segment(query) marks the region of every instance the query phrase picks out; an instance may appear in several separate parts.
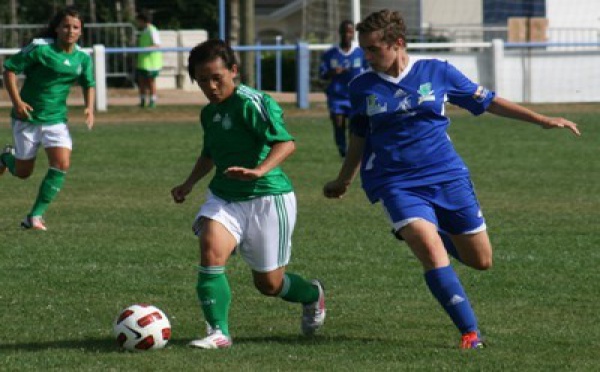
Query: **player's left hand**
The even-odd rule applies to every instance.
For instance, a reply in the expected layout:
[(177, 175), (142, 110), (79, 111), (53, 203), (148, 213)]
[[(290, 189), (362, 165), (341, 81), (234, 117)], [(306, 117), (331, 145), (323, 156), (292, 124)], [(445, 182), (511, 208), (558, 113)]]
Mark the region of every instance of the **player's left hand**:
[(250, 169), (242, 167), (232, 166), (234, 167), (230, 167), (223, 172), (228, 177), (235, 179), (247, 181), (254, 180), (258, 178), (262, 177), (261, 172), (255, 169)]
[(86, 108), (84, 111), (84, 113), (86, 117), (86, 123), (88, 130), (92, 130), (92, 129), (94, 125), (94, 118), (95, 120), (94, 114), (94, 110), (92, 109)]
[(580, 136), (581, 134), (577, 127), (577, 124), (566, 119), (561, 117), (550, 117), (541, 125), (545, 129), (562, 128), (566, 128), (572, 131), (575, 135)]

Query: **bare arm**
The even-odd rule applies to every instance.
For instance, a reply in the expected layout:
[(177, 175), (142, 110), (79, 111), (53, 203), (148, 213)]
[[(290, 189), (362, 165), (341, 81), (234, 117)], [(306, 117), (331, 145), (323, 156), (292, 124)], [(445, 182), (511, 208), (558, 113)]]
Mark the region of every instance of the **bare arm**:
[(566, 128), (572, 131), (575, 135), (579, 136), (580, 134), (576, 124), (568, 120), (561, 117), (549, 117), (538, 113), (527, 108), (500, 97), (495, 97), (489, 106), (487, 111), (496, 115), (532, 123), (540, 125), (545, 129), (562, 128)]
[(93, 129), (95, 117), (94, 114), (95, 92), (95, 88), (91, 87), (86, 89), (83, 89), (83, 93), (85, 105), (84, 113), (86, 117), (86, 124), (89, 130)]
[(269, 153), (263, 162), (253, 169), (233, 166), (225, 170), (225, 174), (229, 177), (242, 180), (251, 180), (259, 178), (263, 176), (283, 162), (288, 157), (295, 151), (295, 143), (292, 141), (287, 141), (285, 142), (278, 142), (273, 144)]
[(175, 187), (171, 191), (172, 197), (176, 203), (181, 203), (185, 201), (185, 197), (190, 193), (196, 183), (200, 180), (210, 172), (214, 166), (214, 162), (209, 158), (205, 157), (201, 155), (197, 160), (190, 174), (185, 181), (181, 184)]
[(27, 103), (22, 100), (18, 88), (18, 80), (17, 76), (14, 72), (6, 69), (3, 73), (3, 77), (5, 82), (7, 91), (12, 102), (13, 107), (18, 118), (23, 119), (30, 118), (30, 113), (34, 109)]
[(331, 198), (341, 198), (346, 192), (349, 186), (357, 175), (362, 158), (365, 142), (364, 138), (351, 134), (348, 149), (344, 162), (336, 179), (327, 183), (324, 187), (323, 192), (326, 197)]

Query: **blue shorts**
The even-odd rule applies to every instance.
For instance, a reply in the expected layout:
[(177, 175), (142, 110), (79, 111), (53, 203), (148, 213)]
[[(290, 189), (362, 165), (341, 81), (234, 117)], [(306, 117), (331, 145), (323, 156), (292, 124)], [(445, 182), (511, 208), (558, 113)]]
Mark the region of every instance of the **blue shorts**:
[(350, 103), (348, 100), (330, 100), (332, 99), (328, 100), (328, 105), (329, 111), (331, 115), (340, 115), (349, 116), (351, 108)]
[(403, 189), (391, 189), (384, 192), (381, 201), (395, 232), (399, 231), (403, 227), (416, 220), (423, 219), (436, 225), (439, 231), (454, 235), (465, 234), (472, 234), (486, 230), (486, 225), (470, 178), (466, 177), (441, 184)]

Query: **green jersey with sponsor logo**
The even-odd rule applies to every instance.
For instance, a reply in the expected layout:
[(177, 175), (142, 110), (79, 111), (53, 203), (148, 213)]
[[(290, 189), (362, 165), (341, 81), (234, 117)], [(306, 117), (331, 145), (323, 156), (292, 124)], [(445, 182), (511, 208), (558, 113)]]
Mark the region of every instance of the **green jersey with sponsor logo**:
[(280, 167), (276, 167), (259, 179), (250, 181), (245, 181), (228, 178), (223, 172), (230, 166), (239, 166), (251, 169), (262, 163), (269, 153), (273, 143), (290, 141), (295, 139), (287, 132), (283, 118), (283, 112), (279, 105), (268, 95), (243, 85), (239, 85), (232, 96), (219, 104), (209, 103), (202, 111), (200, 116), (204, 134), (204, 139), (202, 155), (211, 159), (215, 164), (216, 172), (209, 185), (210, 192), (223, 199), (229, 201), (242, 201), (261, 196), (281, 194), (293, 191), (292, 184)]
[[(21, 51), (4, 62), (4, 68), (19, 74), (23, 73), (27, 76), (20, 92), (21, 99), (32, 107), (31, 118), (24, 121), (39, 125), (49, 125), (67, 122), (67, 98), (73, 83), (77, 82), (86, 89), (95, 86), (91, 57), (77, 46), (71, 53), (65, 52), (57, 46), (53, 39), (34, 39), (32, 43), (25, 47)], [(12, 117), (17, 118), (13, 109)]]

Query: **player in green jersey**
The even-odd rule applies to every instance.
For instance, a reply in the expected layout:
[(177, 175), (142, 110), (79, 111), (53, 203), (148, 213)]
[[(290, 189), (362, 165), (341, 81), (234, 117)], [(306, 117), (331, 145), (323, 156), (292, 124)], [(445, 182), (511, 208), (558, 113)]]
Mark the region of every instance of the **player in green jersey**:
[[(157, 100), (157, 96), (156, 79), (162, 67), (162, 52), (145, 52), (137, 54), (137, 61), (136, 74), (140, 99), (140, 107), (145, 107), (147, 102), (149, 108), (154, 108)], [(138, 39), (138, 47), (145, 48), (159, 48), (161, 43), (158, 30), (151, 22), (151, 15), (146, 12), (142, 12), (136, 15), (136, 24), (140, 32)], [(148, 101), (145, 99), (148, 95)]]
[[(95, 85), (91, 57), (76, 45), (82, 33), (83, 23), (80, 13), (74, 7), (67, 7), (56, 14), (41, 38), (35, 39), (18, 53), (4, 62), (4, 80), (13, 105), (11, 114), (14, 146), (7, 146), (0, 155), (0, 174), (8, 169), (11, 174), (22, 179), (28, 178), (33, 172), (38, 149), (41, 144), (44, 148), (48, 158), (49, 169), (40, 186), (38, 195), (32, 208), (21, 224), (25, 229), (47, 230), (42, 217), (53, 200), (61, 189), (70, 164), (72, 141), (67, 125), (67, 97), (73, 83), (77, 82), (82, 86), (84, 93), (86, 122), (89, 130), (94, 126), (94, 111)], [(17, 74), (24, 74), (26, 78), (22, 88), (19, 93), (17, 82)]]
[(221, 40), (209, 40), (191, 49), (188, 66), (190, 77), (197, 82), (209, 101), (200, 116), (203, 133), (203, 147), (192, 171), (183, 183), (173, 188), (171, 192), (175, 202), (182, 203), (195, 184), (215, 168), (215, 173), (210, 183), (207, 199), (200, 209), (193, 226), (200, 243), (200, 262), (197, 283), (197, 293), (207, 324), (207, 337), (191, 342), (189, 346), (206, 349), (225, 348), (231, 346), (232, 340), (229, 332), (228, 317), (231, 298), (230, 288), (225, 272), (225, 266), (230, 256), (237, 251), (251, 268), (255, 286), (263, 295), (279, 297), (286, 301), (304, 304), (301, 326), (304, 335), (311, 335), (323, 324), (325, 317), (324, 290), (319, 280), (308, 281), (298, 275), (285, 272), (290, 258), (292, 234), (296, 218), (296, 200), (292, 185), (280, 165), (295, 149), (294, 139), (286, 130), (280, 106), (268, 95), (243, 85), (236, 86), (234, 79), (237, 75), (238, 67), (233, 50)]

